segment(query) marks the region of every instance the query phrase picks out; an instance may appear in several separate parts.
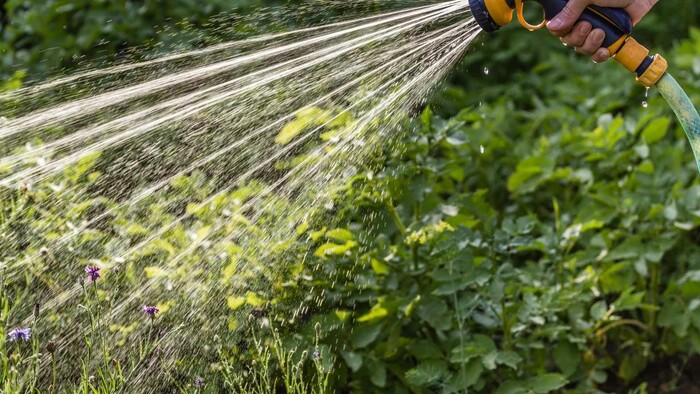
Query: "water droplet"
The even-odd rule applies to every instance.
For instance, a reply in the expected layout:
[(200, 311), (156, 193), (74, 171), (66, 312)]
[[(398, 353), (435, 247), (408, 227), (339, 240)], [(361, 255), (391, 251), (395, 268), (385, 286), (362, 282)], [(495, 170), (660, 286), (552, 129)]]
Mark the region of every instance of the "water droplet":
[(648, 103), (646, 100), (642, 102), (642, 107), (644, 108), (648, 108)]
[(487, 75), (489, 74), (490, 70), (489, 71), (488, 67), (485, 67), (484, 70), (484, 74)]
[(485, 148), (482, 144), (480, 147), (480, 153), (483, 154), (484, 154), (485, 150)]
[(650, 88), (647, 87), (645, 91), (645, 98), (648, 98), (648, 96)]

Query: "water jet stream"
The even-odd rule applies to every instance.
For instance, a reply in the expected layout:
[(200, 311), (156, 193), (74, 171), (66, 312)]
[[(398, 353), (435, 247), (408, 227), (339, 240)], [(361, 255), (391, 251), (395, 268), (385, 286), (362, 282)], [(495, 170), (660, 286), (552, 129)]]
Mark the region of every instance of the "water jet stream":
[[(0, 96), (20, 103), (45, 96), (50, 104), (52, 90), (73, 84), (90, 86), (91, 80), (115, 74), (134, 77), (126, 87), (110, 85), (62, 103), (30, 111), (0, 124), (0, 188), (25, 187), (47, 197), (41, 202), (31, 231), (52, 236), (33, 239), (20, 255), (0, 257), (8, 261), (7, 280), (13, 284), (35, 276), (41, 284), (42, 308), (61, 318), (41, 329), (58, 333), (62, 324), (72, 329), (55, 339), (66, 356), (73, 354), (90, 331), (67, 312), (77, 308), (82, 288), (71, 273), (87, 264), (98, 264), (106, 275), (98, 286), (107, 304), (100, 326), (117, 328), (105, 334), (111, 340), (121, 336), (120, 327), (135, 326), (138, 334), (144, 327), (134, 313), (143, 304), (180, 300), (170, 313), (182, 315), (175, 330), (166, 330), (160, 345), (164, 364), (181, 358), (196, 337), (193, 330), (220, 330), (220, 319), (197, 325), (203, 317), (233, 313), (220, 305), (230, 295), (253, 290), (268, 292), (262, 281), (250, 281), (251, 275), (262, 270), (269, 274), (286, 269), (277, 249), (268, 247), (296, 239), (295, 224), (315, 218), (333, 198), (333, 191), (349, 180), (383, 146), (396, 144), (398, 126), (407, 112), (417, 107), (462, 55), (479, 33), (464, 1), (450, 1), (228, 43), (142, 62), (80, 73)], [(126, 371), (129, 386), (146, 387), (154, 376), (138, 371)], [(236, 274), (225, 281), (219, 274), (235, 257)], [(87, 161), (87, 172), (66, 181), (66, 175)], [(160, 64), (166, 70), (174, 61), (179, 69), (171, 74), (151, 73)], [(214, 274), (180, 277), (181, 270), (210, 271)], [(183, 188), (182, 183), (203, 179), (202, 187)], [(266, 46), (250, 52), (240, 49), (258, 42)], [(226, 245), (235, 245), (239, 250), (219, 257)], [(164, 256), (157, 248), (168, 244), (173, 250)], [(128, 349), (114, 346), (115, 355), (125, 355)], [(149, 266), (157, 267), (163, 274), (147, 274)], [(48, 367), (49, 358), (40, 359), (41, 367)], [(137, 364), (147, 366), (154, 361), (147, 358)], [(119, 184), (122, 174), (132, 183)], [(110, 198), (110, 189), (120, 193)]]

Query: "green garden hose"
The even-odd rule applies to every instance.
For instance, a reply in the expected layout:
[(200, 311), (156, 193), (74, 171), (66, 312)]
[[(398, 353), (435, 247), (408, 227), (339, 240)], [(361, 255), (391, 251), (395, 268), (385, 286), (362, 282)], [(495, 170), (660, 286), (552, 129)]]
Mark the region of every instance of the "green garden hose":
[(686, 133), (695, 157), (698, 168), (700, 171), (700, 115), (687, 95), (674, 78), (667, 72), (659, 81), (656, 85), (660, 92), (674, 112)]

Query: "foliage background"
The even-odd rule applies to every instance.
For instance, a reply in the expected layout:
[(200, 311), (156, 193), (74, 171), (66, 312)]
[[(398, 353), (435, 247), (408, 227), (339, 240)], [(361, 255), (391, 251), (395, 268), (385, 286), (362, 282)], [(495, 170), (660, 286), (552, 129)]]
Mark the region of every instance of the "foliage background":
[[(656, 391), (695, 384), (684, 371), (696, 364), (692, 355), (700, 351), (700, 275), (698, 239), (700, 185), (688, 145), (665, 103), (652, 90), (648, 110), (641, 107), (645, 91), (615, 64), (597, 65), (562, 48), (556, 39), (510, 27), (474, 46), (415, 122), (408, 124), (404, 151), (379, 152), (373, 164), (378, 176), (360, 177), (338, 197), (339, 208), (333, 213), (342, 229), (309, 228), (308, 246), (322, 250), (338, 247), (338, 255), (320, 253), (309, 262), (298, 259), (292, 282), (284, 291), (259, 295), (275, 301), (267, 314), (287, 316), (305, 296), (324, 291), (323, 301), (308, 311), (298, 323), (285, 328), (285, 341), (307, 348), (315, 343), (318, 323), (326, 328), (319, 338), (324, 353), (337, 356), (334, 384), (361, 392), (453, 392), (468, 386), (486, 392), (547, 392), (564, 388), (576, 392), (642, 390)], [(275, 2), (237, 1), (136, 1), (2, 0), (2, 74), (34, 81), (80, 67), (188, 47), (196, 47), (227, 38), (287, 27), (304, 22), (287, 20), (277, 24), (238, 20), (223, 29), (208, 18), (229, 11), (243, 13)], [(700, 32), (692, 28), (700, 18), (700, 5), (681, 0), (665, 0), (638, 27), (638, 40), (668, 56), (671, 68), (696, 103), (700, 102)], [(251, 361), (250, 353), (224, 353), (222, 357), (244, 364)]]

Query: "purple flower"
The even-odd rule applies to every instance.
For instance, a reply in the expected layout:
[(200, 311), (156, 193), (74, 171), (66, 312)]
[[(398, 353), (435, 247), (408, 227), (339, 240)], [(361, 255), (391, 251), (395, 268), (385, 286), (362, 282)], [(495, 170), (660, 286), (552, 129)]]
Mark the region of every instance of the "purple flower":
[(317, 349), (313, 352), (313, 356), (314, 360), (319, 360), (320, 358), (320, 353), (318, 349)]
[(153, 318), (154, 316), (160, 312), (158, 307), (154, 306), (143, 306), (143, 312)]
[(197, 389), (201, 389), (204, 385), (204, 379), (200, 377), (197, 377), (195, 380), (195, 386)]
[(84, 270), (87, 275), (88, 280), (89, 282), (93, 282), (100, 278), (100, 268), (95, 266), (86, 266)]
[(14, 341), (12, 342), (19, 341), (25, 342), (29, 341), (31, 334), (31, 329), (29, 328), (15, 328), (8, 333), (8, 337), (9, 341)]

